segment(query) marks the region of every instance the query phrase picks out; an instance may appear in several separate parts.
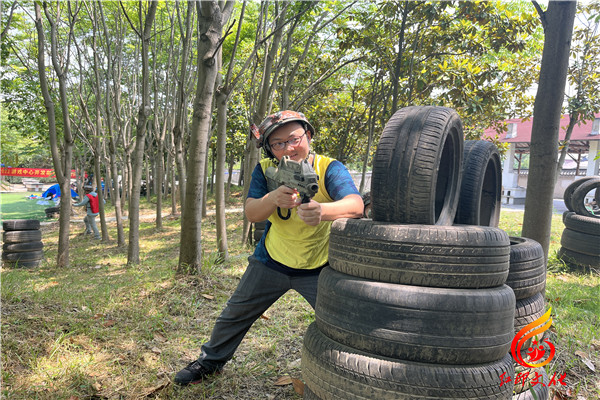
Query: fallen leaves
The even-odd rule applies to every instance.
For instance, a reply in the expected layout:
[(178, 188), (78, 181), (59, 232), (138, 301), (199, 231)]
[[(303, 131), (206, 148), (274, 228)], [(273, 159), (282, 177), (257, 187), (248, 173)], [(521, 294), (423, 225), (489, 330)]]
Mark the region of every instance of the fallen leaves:
[(576, 355), (580, 357), (582, 361), (590, 370), (594, 372), (596, 371), (595, 367), (588, 354), (587, 354), (582, 351), (576, 351), (575, 354)]
[(304, 393), (304, 384), (300, 379), (294, 378), (288, 375), (284, 376), (282, 376), (278, 378), (274, 384), (276, 386), (281, 386), (292, 385), (296, 393), (302, 396)]

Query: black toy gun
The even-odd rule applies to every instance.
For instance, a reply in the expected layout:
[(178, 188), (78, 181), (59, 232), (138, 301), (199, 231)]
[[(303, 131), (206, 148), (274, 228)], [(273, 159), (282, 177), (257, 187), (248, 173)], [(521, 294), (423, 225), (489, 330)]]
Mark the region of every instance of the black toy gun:
[[(308, 161), (306, 160), (299, 162), (291, 160), (288, 156), (283, 156), (279, 163), (279, 167), (268, 167), (265, 172), (268, 190), (272, 191), (283, 185), (296, 190), (300, 196), (302, 203), (309, 203), (311, 198), (315, 196), (319, 189), (318, 182), (318, 176)], [(289, 209), (287, 217), (283, 217), (278, 206), (278, 213), (279, 217), (285, 220), (289, 219), (291, 212)]]

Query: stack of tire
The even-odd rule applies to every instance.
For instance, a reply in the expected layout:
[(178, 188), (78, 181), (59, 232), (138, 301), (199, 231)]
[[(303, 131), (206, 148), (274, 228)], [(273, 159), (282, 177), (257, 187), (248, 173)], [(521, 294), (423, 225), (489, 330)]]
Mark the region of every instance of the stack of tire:
[[(557, 255), (567, 265), (574, 270), (600, 269), (600, 208), (600, 176), (584, 177), (575, 181), (568, 186), (564, 194), (564, 200), (567, 210), (563, 215), (563, 222), (565, 226), (561, 239), (561, 247)], [(595, 190), (594, 199), (591, 205), (587, 205), (585, 200), (588, 194)]]
[(514, 333), (515, 296), (512, 289), (506, 285), (510, 263), (510, 240), (507, 234), (496, 227), (499, 219), (501, 184), (500, 160), (496, 149), (486, 142), (464, 144), (462, 125), (455, 111), (443, 107), (410, 107), (399, 110), (386, 124), (374, 160), (371, 193), (372, 219), (339, 219), (332, 224), (330, 240), (329, 266), (322, 271), (319, 281), (315, 323), (310, 325), (305, 335), (302, 362), (306, 399), (511, 399), (514, 386), (512, 382), (501, 385), (501, 376), (514, 377), (514, 364), (509, 352)]
[(39, 220), (32, 220), (24, 219), (22, 220), (11, 220), (3, 221), (3, 239), (2, 256), (3, 266), (9, 268), (31, 268), (38, 267), (43, 257), (43, 246)]
[[(510, 237), (510, 268), (506, 284), (512, 288), (516, 299), (514, 330), (516, 334), (527, 325), (542, 317), (545, 311), (545, 301), (544, 292), (546, 284), (546, 264), (542, 246), (537, 242), (531, 239), (522, 237)], [(515, 386), (513, 400), (546, 400), (549, 396), (548, 378), (545, 369), (541, 368), (535, 371), (543, 377), (538, 385), (527, 382), (523, 385)], [(527, 359), (526, 351), (530, 345), (530, 340), (522, 348), (523, 359)], [(522, 372), (526, 373), (521, 366), (515, 363), (515, 374)], [(528, 378), (533, 379), (535, 374), (530, 371)], [(535, 397), (531, 394), (531, 390), (535, 393)]]

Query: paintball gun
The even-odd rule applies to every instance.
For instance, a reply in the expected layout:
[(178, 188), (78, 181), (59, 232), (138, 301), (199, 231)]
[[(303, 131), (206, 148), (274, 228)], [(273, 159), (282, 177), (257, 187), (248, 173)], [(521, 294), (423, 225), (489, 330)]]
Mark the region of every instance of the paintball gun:
[[(308, 203), (313, 196), (317, 193), (319, 188), (318, 183), (318, 176), (307, 160), (300, 162), (293, 161), (287, 156), (283, 156), (279, 163), (279, 167), (268, 167), (265, 172), (268, 190), (272, 191), (283, 185), (296, 190), (300, 196), (302, 203)], [(280, 208), (278, 206), (278, 213), (279, 217), (285, 220), (290, 218), (291, 212), (289, 209), (286, 217), (282, 216)]]

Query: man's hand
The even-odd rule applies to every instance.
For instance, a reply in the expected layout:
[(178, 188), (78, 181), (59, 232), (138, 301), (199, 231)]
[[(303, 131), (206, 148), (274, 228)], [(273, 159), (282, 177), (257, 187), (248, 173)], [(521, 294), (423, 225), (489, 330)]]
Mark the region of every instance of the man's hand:
[(308, 225), (314, 226), (318, 225), (321, 221), (321, 217), (322, 213), (321, 204), (313, 200), (312, 199), (309, 203), (305, 203), (300, 205), (297, 210), (297, 213), (301, 220), (302, 220)]
[(296, 190), (288, 187), (284, 185), (281, 185), (275, 190), (268, 194), (274, 205), (278, 207), (283, 208), (291, 209), (299, 205), (301, 201)]

